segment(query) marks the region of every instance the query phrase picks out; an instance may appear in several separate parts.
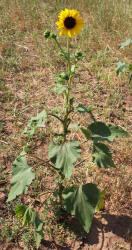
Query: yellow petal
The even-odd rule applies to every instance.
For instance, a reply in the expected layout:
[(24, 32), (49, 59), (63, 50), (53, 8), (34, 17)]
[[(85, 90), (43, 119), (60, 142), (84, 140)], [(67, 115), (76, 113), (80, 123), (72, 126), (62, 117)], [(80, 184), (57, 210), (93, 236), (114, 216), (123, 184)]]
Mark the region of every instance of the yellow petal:
[[(71, 9), (64, 8), (66, 9), (64, 10), (63, 10), (59, 13), (58, 18), (59, 16), (59, 21), (56, 22), (56, 26), (57, 24), (59, 31), (60, 29), (60, 35), (64, 35), (68, 37), (74, 36), (79, 33), (80, 33), (82, 28), (83, 28), (84, 24), (83, 20), (80, 16), (80, 14), (77, 10)], [(65, 23), (66, 18), (69, 18), (67, 17), (72, 17), (75, 21), (75, 25), (73, 28), (71, 24), (71, 26), (72, 28), (67, 27)]]

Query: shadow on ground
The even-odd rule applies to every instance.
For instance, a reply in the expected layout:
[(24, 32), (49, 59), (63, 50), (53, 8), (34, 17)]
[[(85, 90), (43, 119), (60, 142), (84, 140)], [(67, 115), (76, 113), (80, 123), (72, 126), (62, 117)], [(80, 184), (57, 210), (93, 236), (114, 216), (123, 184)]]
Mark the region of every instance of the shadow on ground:
[[(90, 233), (87, 234), (83, 229), (79, 222), (75, 218), (71, 217), (66, 218), (64, 219), (65, 225), (66, 228), (77, 236), (76, 240), (80, 240), (80, 246), (77, 250), (83, 249), (84, 245), (91, 246), (96, 245), (99, 243), (100, 247), (96, 249), (100, 250), (104, 249), (105, 235), (109, 233), (118, 237), (124, 239), (125, 242), (129, 242), (129, 244), (131, 239), (132, 241), (132, 220), (129, 216), (121, 215), (119, 216), (105, 213), (101, 215), (101, 218), (94, 218), (90, 232)], [(41, 249), (52, 249), (65, 250), (69, 250), (74, 249), (70, 247), (72, 246), (61, 246), (57, 244), (53, 241), (53, 242), (43, 240), (41, 245)]]

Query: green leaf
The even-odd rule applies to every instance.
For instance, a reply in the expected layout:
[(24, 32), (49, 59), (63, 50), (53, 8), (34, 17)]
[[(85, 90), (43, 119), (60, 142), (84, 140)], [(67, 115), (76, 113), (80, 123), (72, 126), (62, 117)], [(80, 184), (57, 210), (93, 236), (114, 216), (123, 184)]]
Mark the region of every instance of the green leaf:
[(132, 43), (132, 39), (128, 39), (128, 40), (120, 44), (120, 49), (122, 49), (127, 46), (128, 46)]
[(92, 136), (91, 130), (87, 129), (89, 128), (82, 127), (80, 128), (82, 132), (86, 138), (87, 139), (91, 138)]
[(118, 75), (122, 72), (124, 72), (128, 70), (128, 68), (129, 64), (127, 63), (126, 63), (119, 61), (117, 64), (116, 71), (117, 76)]
[(63, 193), (64, 205), (65, 210), (72, 215), (76, 216), (76, 218), (78, 218), (81, 223), (83, 227), (86, 232), (89, 232), (91, 225), (96, 206), (98, 202), (99, 198), (99, 193), (98, 189), (96, 185), (92, 183), (91, 183), (78, 187), (72, 187), (65, 189)]
[(74, 168), (73, 162), (74, 163), (80, 156), (81, 149), (78, 141), (69, 141), (69, 142), (62, 144), (51, 143), (49, 147), (49, 157), (51, 161), (55, 166), (55, 167), (63, 173), (66, 178), (70, 179), (71, 176)]
[(80, 113), (90, 113), (88, 112), (92, 111), (92, 107), (90, 106), (86, 108), (86, 107), (81, 104), (78, 104), (77, 108), (76, 106), (76, 111)]
[(29, 226), (30, 225), (32, 221), (31, 220), (32, 216), (32, 212), (30, 208), (31, 207), (29, 207), (25, 205), (18, 205), (20, 206), (16, 206), (15, 209), (16, 216), (21, 220), (23, 225), (25, 226)]
[(112, 155), (110, 150), (109, 149), (105, 144), (101, 143), (94, 143), (93, 146), (93, 162), (97, 164), (99, 167), (103, 167), (107, 168), (111, 167), (115, 167), (114, 163), (112, 159)]
[(92, 134), (92, 138), (94, 141), (103, 140), (104, 140), (110, 136), (111, 136), (111, 132), (108, 126), (106, 126), (108, 125), (102, 122), (93, 122), (95, 123), (91, 123), (88, 127), (88, 128), (91, 132)]
[(36, 243), (36, 245), (37, 249), (38, 249), (42, 239), (43, 239), (43, 230), (42, 232), (43, 227), (43, 223), (39, 218), (36, 212), (34, 211), (33, 210), (32, 221), (34, 225), (34, 235)]
[(59, 117), (61, 113), (61, 109), (59, 108), (57, 108), (50, 111), (54, 114), (57, 114)]
[(28, 146), (24, 146), (23, 149), (22, 153), (25, 154), (29, 152), (29, 147)]
[(32, 212), (31, 208), (27, 206), (27, 208), (23, 216), (22, 224), (26, 226), (30, 226), (30, 225), (32, 222)]
[(32, 180), (35, 178), (35, 174), (36, 173), (32, 172), (32, 168), (27, 164), (26, 156), (23, 155), (23, 151), (22, 154), (21, 154), (17, 157), (13, 163), (12, 168), (12, 175), (11, 184), (11, 188), (9, 193), (7, 202), (8, 202), (16, 198), (16, 196), (22, 194), (26, 193), (27, 189), (27, 185), (31, 184)]
[(72, 75), (75, 74), (76, 68), (77, 70), (77, 65), (75, 64), (73, 65), (72, 65), (71, 69), (71, 73)]
[(23, 132), (23, 134), (28, 136), (31, 137), (32, 137), (38, 128), (45, 127), (45, 123), (47, 120), (47, 113), (44, 109), (41, 113), (37, 114), (37, 116), (36, 117), (32, 117), (28, 123), (26, 127)]
[(55, 82), (53, 83), (58, 84), (62, 84), (66, 81), (61, 77), (61, 74), (57, 74), (55, 80)]
[(68, 128), (71, 129), (75, 130), (76, 132), (79, 128), (79, 124), (77, 123), (75, 124), (70, 124)]
[(61, 84), (57, 84), (55, 88), (52, 89), (52, 92), (57, 93), (55, 94), (60, 94), (66, 91), (67, 87), (67, 86)]
[(107, 124), (108, 127), (111, 133), (112, 134), (108, 137), (108, 141), (112, 142), (115, 138), (116, 137), (121, 138), (125, 136), (128, 136), (128, 132), (123, 128), (120, 126), (116, 126), (109, 124)]
[(61, 78), (67, 81), (69, 80), (69, 74), (66, 72), (62, 72), (61, 74)]
[(110, 142), (111, 142), (116, 138), (114, 137), (118, 137), (120, 138), (124, 136), (127, 136), (128, 134), (128, 132), (124, 129), (123, 128), (118, 126), (114, 126), (110, 124), (106, 124), (102, 122), (93, 122), (95, 123), (91, 123), (88, 127), (88, 128), (91, 132), (92, 134), (92, 138), (94, 142), (106, 140)]
[(69, 74), (67, 72), (63, 72), (61, 73), (56, 75), (55, 82), (56, 83), (64, 83), (66, 79), (67, 82), (69, 79)]
[(70, 104), (70, 106), (72, 106), (74, 102), (74, 97), (70, 98), (69, 102)]
[(69, 76), (67, 72), (62, 72), (61, 74), (57, 74), (56, 76), (55, 83), (56, 87), (52, 89), (52, 93), (53, 92), (57, 94), (60, 94), (66, 91), (67, 89), (67, 85), (65, 85), (65, 80), (66, 82), (69, 78)]
[(22, 219), (24, 215), (27, 208), (27, 206), (25, 205), (19, 205), (15, 207), (15, 212), (16, 216), (20, 219)]
[(39, 218), (36, 212), (37, 211), (35, 211), (29, 207), (24, 205), (18, 205), (20, 206), (16, 206), (15, 211), (17, 217), (21, 220), (23, 225), (26, 226), (30, 226), (31, 223), (34, 227), (34, 235), (36, 243), (36, 245), (37, 249), (38, 249), (42, 239), (43, 239), (43, 234), (42, 230), (43, 226), (43, 223)]
[(128, 69), (130, 71), (132, 71), (132, 64), (129, 64)]
[(80, 60), (84, 58), (84, 57), (82, 53), (83, 52), (78, 51), (74, 54), (74, 58), (77, 58), (75, 59)]

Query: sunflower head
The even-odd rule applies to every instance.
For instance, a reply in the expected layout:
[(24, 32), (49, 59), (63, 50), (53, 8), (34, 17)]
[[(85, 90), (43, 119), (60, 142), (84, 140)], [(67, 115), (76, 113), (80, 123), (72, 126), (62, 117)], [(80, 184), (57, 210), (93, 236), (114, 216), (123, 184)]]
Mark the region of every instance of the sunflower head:
[(81, 30), (84, 25), (83, 19), (80, 17), (80, 13), (76, 10), (75, 10), (66, 9), (61, 11), (58, 17), (59, 17), (59, 21), (56, 22), (57, 25), (59, 30), (60, 30), (60, 35), (66, 35), (67, 37), (71, 37), (77, 35), (75, 34), (79, 34)]

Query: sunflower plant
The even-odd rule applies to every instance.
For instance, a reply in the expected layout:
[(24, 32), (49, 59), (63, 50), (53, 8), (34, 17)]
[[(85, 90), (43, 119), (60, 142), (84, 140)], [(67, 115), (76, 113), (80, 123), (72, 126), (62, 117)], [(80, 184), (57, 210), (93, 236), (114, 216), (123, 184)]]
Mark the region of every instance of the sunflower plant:
[[(90, 140), (92, 144), (93, 148), (92, 154), (94, 163), (100, 168), (104, 167), (105, 168), (115, 167), (114, 163), (112, 159), (112, 154), (107, 144), (113, 141), (116, 137), (121, 137), (127, 135), (127, 133), (123, 128), (102, 122), (96, 120), (93, 114), (91, 106), (87, 107), (84, 106), (80, 103), (75, 106), (74, 98), (71, 94), (72, 85), (72, 81), (77, 69), (78, 62), (84, 57), (80, 51), (76, 51), (72, 55), (70, 48), (70, 42), (73, 37), (80, 33), (84, 25), (83, 19), (80, 17), (80, 13), (76, 10), (65, 9), (60, 12), (59, 19), (56, 23), (60, 33), (59, 34), (60, 36), (64, 35), (67, 39), (67, 49), (62, 48), (57, 35), (50, 31), (45, 31), (44, 35), (46, 39), (52, 39), (57, 45), (66, 66), (66, 70), (63, 72), (57, 73), (55, 80), (55, 87), (53, 90), (55, 94), (63, 96), (64, 101), (64, 105), (61, 111), (57, 109), (49, 111), (45, 110), (30, 119), (26, 127), (23, 132), (23, 134), (32, 140), (35, 133), (39, 128), (44, 129), (47, 122), (57, 120), (62, 128), (62, 132), (54, 133), (53, 140), (49, 145), (49, 154), (48, 152), (49, 161), (45, 161), (37, 156), (35, 157), (43, 164), (48, 166), (58, 177), (55, 181), (57, 184), (56, 188), (53, 193), (56, 193), (55, 197), (59, 208), (76, 217), (80, 222), (86, 232), (89, 232), (95, 211), (101, 209), (104, 204), (104, 199), (105, 191), (100, 191), (95, 183), (92, 182), (81, 185), (71, 185), (71, 180), (73, 172), (82, 163), (81, 156), (81, 149), (80, 142), (76, 140), (70, 140), (68, 135), (72, 133), (72, 128), (71, 124), (74, 114), (78, 114), (89, 115), (91, 119), (91, 123), (86, 127), (77, 124), (77, 129), (80, 129), (86, 140)], [(8, 197), (8, 202), (14, 200), (18, 195), (27, 193), (27, 187), (35, 178), (35, 173), (27, 162), (27, 156), (31, 157), (30, 147), (29, 142), (23, 149), (23, 150), (13, 163), (12, 168), (11, 188)], [(43, 222), (39, 219), (37, 213), (32, 209), (33, 202), (28, 206), (22, 205), (16, 206), (16, 214), (22, 221), (24, 225), (33, 225), (37, 247), (38, 247), (43, 236), (42, 231)]]
[[(129, 84), (131, 83), (132, 79), (132, 63), (130, 63), (119, 61), (117, 64), (116, 70), (116, 74), (118, 75), (123, 72), (128, 72), (130, 76), (129, 79)], [(121, 49), (125, 49), (124, 48), (131, 45), (132, 43), (132, 39), (128, 39), (128, 40), (122, 43), (121, 43), (119, 48)]]

